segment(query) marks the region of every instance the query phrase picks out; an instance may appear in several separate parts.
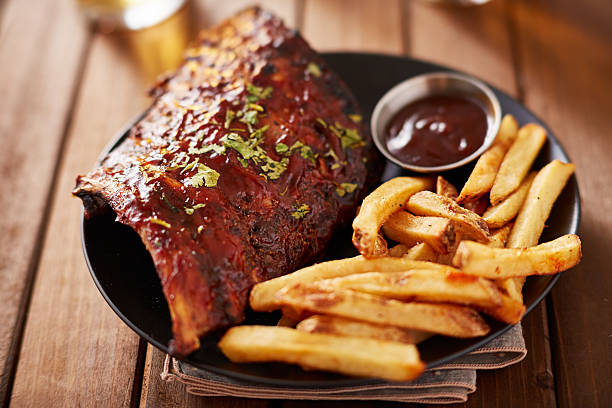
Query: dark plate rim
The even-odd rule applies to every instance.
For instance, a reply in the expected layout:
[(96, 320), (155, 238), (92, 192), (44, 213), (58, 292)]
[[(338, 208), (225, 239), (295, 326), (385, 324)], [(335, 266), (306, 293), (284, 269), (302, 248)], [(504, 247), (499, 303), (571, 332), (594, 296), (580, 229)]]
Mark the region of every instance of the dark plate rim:
[[(207, 364), (199, 364), (197, 365), (217, 374), (257, 383), (291, 387), (308, 385), (321, 387), (358, 386), (382, 384), (387, 382), (383, 380), (351, 377), (335, 379), (331, 381), (322, 381), (310, 380), (304, 381), (282, 380), (241, 373)], [(85, 239), (85, 220), (83, 207), (81, 213), (81, 243), (87, 265), (96, 286), (107, 303), (123, 322), (141, 337), (164, 353), (168, 352), (167, 346), (156, 340), (139, 328), (136, 324), (129, 320), (113, 302), (105, 291), (95, 272), (87, 251)], [(369, 52), (331, 52), (320, 54), (326, 57), (337, 58), (356, 56), (395, 59), (429, 65), (433, 69), (460, 73), (474, 77), (468, 73), (425, 60), (401, 56)], [(508, 324), (500, 329), (489, 334), (463, 349), (445, 356), (427, 364), (428, 369), (445, 364), (484, 345), (507, 331), (515, 325)], [(495, 92), (503, 95), (518, 105), (546, 127), (548, 140), (553, 141), (564, 157), (569, 161), (569, 157), (564, 148), (551, 130), (542, 119), (510, 95), (478, 77)], [(132, 126), (148, 113), (149, 107), (143, 112), (127, 123), (122, 129), (104, 148), (97, 160), (97, 164), (127, 136)], [(577, 181), (574, 181), (574, 193), (576, 200), (572, 213), (573, 222), (569, 227), (568, 233), (578, 233), (581, 217), (581, 200)], [(535, 301), (528, 306), (523, 317), (533, 310), (546, 296), (561, 277), (562, 273), (552, 277)]]

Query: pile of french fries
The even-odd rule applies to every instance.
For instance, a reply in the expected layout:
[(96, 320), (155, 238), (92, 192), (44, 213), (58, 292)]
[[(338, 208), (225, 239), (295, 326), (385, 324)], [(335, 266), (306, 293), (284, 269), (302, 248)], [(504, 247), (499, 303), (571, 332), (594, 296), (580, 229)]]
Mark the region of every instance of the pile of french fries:
[[(218, 345), (226, 356), (234, 362), (282, 362), (299, 364), (305, 369), (327, 370), (355, 376), (377, 377), (395, 381), (409, 381), (420, 375), (426, 366), (419, 357), (416, 345), (433, 335), (468, 338), (486, 335), (490, 330), (481, 313), (507, 323), (518, 323), (525, 312), (521, 289), (527, 276), (559, 273), (576, 265), (581, 258), (581, 244), (577, 235), (566, 235), (538, 245), (539, 239), (553, 205), (574, 170), (574, 165), (554, 160), (538, 171), (529, 172), (546, 139), (546, 132), (539, 125), (529, 124), (519, 129), (515, 119), (507, 114), (492, 146), (481, 156), (460, 192), (442, 177), (397, 177), (383, 184), (366, 197), (353, 224), (353, 242), (361, 256), (320, 263), (256, 285), (251, 292), (250, 305), (256, 311), (283, 310), (278, 326), (240, 326), (229, 329)], [(387, 239), (399, 243), (388, 250)]]

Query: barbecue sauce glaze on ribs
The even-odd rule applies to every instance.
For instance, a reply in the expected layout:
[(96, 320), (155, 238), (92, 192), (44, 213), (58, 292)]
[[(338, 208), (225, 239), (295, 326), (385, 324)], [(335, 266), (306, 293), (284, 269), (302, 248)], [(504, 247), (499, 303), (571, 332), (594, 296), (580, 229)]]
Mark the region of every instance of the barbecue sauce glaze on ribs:
[(256, 7), (244, 11), (214, 28), (202, 32), (180, 68), (157, 84), (150, 93), (155, 99), (149, 111), (131, 130), (128, 138), (89, 173), (78, 177), (74, 194), (83, 200), (86, 218), (113, 209), (118, 220), (137, 231), (153, 259), (170, 309), (174, 338), (169, 348), (174, 355), (186, 355), (199, 348), (199, 337), (213, 330), (239, 323), (243, 318), (250, 288), (256, 283), (288, 273), (316, 260), (323, 252), (334, 231), (353, 216), (371, 181), (377, 159), (354, 97), (346, 86), (296, 32), (285, 27), (279, 18)]

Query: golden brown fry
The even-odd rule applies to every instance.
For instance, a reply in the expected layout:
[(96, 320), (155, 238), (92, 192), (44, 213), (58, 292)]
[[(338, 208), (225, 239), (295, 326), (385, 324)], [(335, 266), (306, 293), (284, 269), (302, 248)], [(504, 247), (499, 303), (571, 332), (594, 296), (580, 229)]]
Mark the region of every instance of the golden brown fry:
[(428, 191), (422, 191), (413, 195), (408, 202), (408, 208), (410, 212), (417, 215), (443, 217), (447, 218), (454, 222), (455, 230), (467, 238), (471, 238), (480, 242), (490, 242), (490, 237), (488, 227), (482, 218), (475, 213), (461, 207), (455, 202), (447, 198)]
[(378, 324), (382, 324), (443, 334), (452, 337), (466, 338), (481, 336), (488, 332), (489, 328), (476, 311), (468, 307), (442, 304), (414, 303), (406, 303), (382, 297), (354, 291), (334, 288), (324, 283), (316, 282), (308, 284), (298, 284), (285, 288), (278, 292), (276, 296), (280, 303), (309, 310), (313, 312), (334, 315)]
[(371, 339), (308, 333), (285, 327), (257, 326), (238, 326), (228, 330), (219, 343), (220, 350), (232, 361), (240, 363), (259, 362), (281, 362), (298, 364), (305, 369), (317, 369), (338, 372), (354, 376), (377, 377), (395, 381), (408, 381), (418, 377), (423, 371), (426, 365), (420, 361), (416, 345), (382, 341)]
[(506, 294), (502, 294), (502, 306), (491, 308), (478, 309), (488, 315), (493, 317), (497, 320), (510, 324), (515, 324), (520, 321), (526, 310), (525, 305), (520, 301), (513, 298)]
[(438, 176), (436, 186), (436, 193), (451, 199), (455, 201), (457, 200), (458, 194), (457, 189), (449, 182), (441, 176)]
[(359, 252), (366, 257), (371, 257), (375, 256), (376, 242), (380, 228), (392, 213), (404, 207), (406, 202), (412, 194), (422, 190), (433, 188), (433, 179), (422, 177), (398, 177), (388, 181), (380, 186), (365, 198), (361, 206), (359, 213), (352, 223), (354, 232), (352, 241)]
[(430, 333), (398, 328), (399, 327), (381, 325), (344, 318), (336, 316), (320, 315), (314, 315), (298, 324), (296, 328), (301, 331), (312, 333), (318, 333), (350, 337), (362, 337), (385, 341), (397, 342), (411, 344), (416, 344), (431, 336)]
[(527, 196), (521, 209), (517, 217), (507, 242), (507, 247), (512, 248), (526, 248), (537, 244), (553, 205), (576, 167), (572, 164), (567, 164), (554, 160), (541, 169), (535, 177), (528, 192)]
[(298, 322), (307, 318), (311, 316), (313, 313), (305, 310), (284, 305), (282, 308), (282, 316), (286, 317), (288, 322), (290, 320)]
[(472, 275), (495, 279), (525, 276), (554, 274), (568, 269), (574, 266), (579, 262), (581, 255), (581, 245), (579, 237), (573, 234), (568, 234), (549, 242), (528, 248), (493, 248), (471, 241), (462, 241), (458, 248), (452, 263), (463, 272)]
[(284, 287), (301, 282), (312, 282), (318, 280), (344, 276), (352, 274), (376, 271), (403, 271), (413, 269), (439, 269), (444, 267), (435, 263), (408, 259), (407, 257), (397, 258), (390, 257), (369, 259), (360, 256), (350, 258), (330, 261), (317, 264), (301, 269), (290, 274), (259, 283), (254, 286), (250, 295), (250, 306), (257, 311), (270, 311), (278, 309), (279, 305), (275, 299), (275, 294)]
[(530, 187), (536, 175), (536, 172), (532, 172), (527, 176), (518, 189), (497, 205), (488, 208), (483, 215), (483, 218), (489, 227), (490, 228), (499, 228), (515, 217), (518, 213), (524, 202)]
[(405, 258), (415, 260), (432, 262), (436, 262), (438, 258), (438, 253), (429, 245), (425, 243), (421, 243), (412, 247), (408, 250), (404, 256)]
[(383, 234), (378, 234), (378, 235), (375, 242), (374, 249), (371, 255), (372, 258), (377, 257), (383, 257), (388, 255), (389, 253), (387, 242), (382, 235)]
[(440, 253), (448, 253), (455, 241), (455, 235), (453, 223), (449, 219), (440, 217), (417, 217), (405, 211), (398, 211), (390, 216), (383, 226), (383, 231), (388, 238), (406, 245), (411, 246), (421, 242), (427, 243), (435, 250)]
[(512, 227), (512, 223), (508, 223), (502, 227), (491, 231), (491, 240), (487, 245), (494, 248), (504, 248)]
[(405, 256), (408, 252), (410, 248), (407, 246), (403, 244), (399, 244), (389, 249), (388, 254), (388, 256), (393, 257), (401, 257)]
[(483, 308), (501, 306), (501, 293), (495, 284), (489, 280), (461, 274), (461, 272), (449, 266), (445, 270), (434, 271), (430, 270), (414, 270), (403, 272), (373, 272), (361, 274), (349, 275), (344, 277), (320, 281), (320, 283), (335, 288), (349, 289), (357, 291), (399, 300), (431, 302), (432, 303), (447, 303), (477, 306)]
[(546, 131), (540, 126), (536, 124), (529, 124), (522, 127), (519, 131), (516, 139), (505, 156), (490, 192), (490, 201), (492, 205), (497, 205), (518, 188), (525, 177), (546, 140)]
[[(506, 246), (510, 248), (524, 248), (533, 246), (537, 244), (553, 205), (576, 167), (572, 164), (566, 164), (554, 159), (537, 173), (533, 181), (517, 217), (507, 242)], [(511, 297), (522, 302), (522, 288), (525, 280), (524, 276), (503, 281), (500, 285)]]
[(508, 149), (515, 139), (518, 131), (518, 124), (512, 115), (505, 115), (502, 121), (497, 135), (495, 140), (491, 146), (478, 160), (473, 170), (461, 191), (457, 201), (463, 203), (480, 197), (489, 192), (494, 183), (499, 168)]

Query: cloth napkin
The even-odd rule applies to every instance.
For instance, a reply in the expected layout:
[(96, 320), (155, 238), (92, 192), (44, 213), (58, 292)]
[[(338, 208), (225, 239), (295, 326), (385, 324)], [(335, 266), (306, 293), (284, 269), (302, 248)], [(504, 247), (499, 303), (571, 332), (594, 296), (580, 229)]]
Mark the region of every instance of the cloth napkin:
[(496, 369), (517, 363), (526, 357), (526, 351), (521, 324), (517, 324), (505, 333), (484, 346), (445, 365), (426, 370), (418, 379), (410, 382), (384, 382), (360, 386), (348, 386), (332, 388), (323, 388), (272, 386), (237, 379), (220, 375), (191, 366), (167, 355), (161, 377), (165, 381), (177, 381), (185, 385), (188, 393), (200, 396), (225, 396), (266, 399), (325, 400), (378, 400), (402, 402), (434, 404), (447, 403), (458, 403), (467, 401), (468, 395), (476, 390), (476, 369)]

